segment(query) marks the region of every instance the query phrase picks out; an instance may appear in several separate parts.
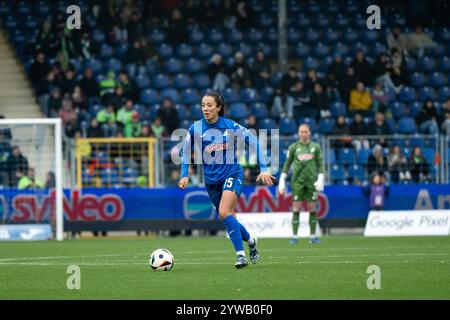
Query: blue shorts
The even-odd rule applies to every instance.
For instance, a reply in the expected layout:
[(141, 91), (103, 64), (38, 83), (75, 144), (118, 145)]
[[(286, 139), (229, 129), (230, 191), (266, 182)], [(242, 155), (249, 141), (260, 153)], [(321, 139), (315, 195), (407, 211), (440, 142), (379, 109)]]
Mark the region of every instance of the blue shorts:
[(239, 198), (242, 190), (243, 178), (242, 176), (231, 176), (221, 183), (217, 184), (206, 184), (206, 189), (208, 193), (209, 197), (211, 201), (215, 207), (217, 214), (219, 209), (223, 191), (227, 190), (235, 192), (238, 198)]

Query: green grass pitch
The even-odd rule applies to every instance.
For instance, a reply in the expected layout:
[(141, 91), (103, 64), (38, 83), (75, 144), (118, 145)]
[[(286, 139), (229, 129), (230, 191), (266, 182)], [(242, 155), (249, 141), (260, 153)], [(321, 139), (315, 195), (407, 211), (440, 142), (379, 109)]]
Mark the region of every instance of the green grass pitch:
[[(252, 299), (450, 299), (450, 237), (413, 237), (377, 238), (325, 236), (320, 245), (310, 245), (304, 238), (295, 246), (290, 245), (287, 239), (260, 239), (261, 262), (239, 270), (234, 269), (235, 256), (231, 244), (227, 239), (218, 237), (167, 238), (124, 240), (73, 240), (61, 242), (0, 242), (0, 299), (222, 299), (229, 300)], [(148, 255), (156, 248), (168, 248), (174, 255), (176, 263), (171, 272), (153, 272), (148, 264)], [(79, 265), (81, 272), (81, 290), (68, 290), (65, 285), (70, 274), (66, 274), (68, 265)], [(372, 275), (367, 273), (369, 265), (378, 265), (381, 271), (381, 289), (368, 290), (367, 279)]]

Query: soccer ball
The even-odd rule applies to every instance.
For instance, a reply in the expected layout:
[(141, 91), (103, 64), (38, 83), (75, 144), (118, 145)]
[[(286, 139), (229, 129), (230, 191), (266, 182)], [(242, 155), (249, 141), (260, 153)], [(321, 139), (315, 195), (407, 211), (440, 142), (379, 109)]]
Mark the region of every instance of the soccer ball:
[(150, 256), (149, 263), (151, 267), (154, 271), (170, 271), (172, 268), (174, 264), (174, 258), (171, 252), (166, 249), (158, 249), (154, 251), (153, 251)]

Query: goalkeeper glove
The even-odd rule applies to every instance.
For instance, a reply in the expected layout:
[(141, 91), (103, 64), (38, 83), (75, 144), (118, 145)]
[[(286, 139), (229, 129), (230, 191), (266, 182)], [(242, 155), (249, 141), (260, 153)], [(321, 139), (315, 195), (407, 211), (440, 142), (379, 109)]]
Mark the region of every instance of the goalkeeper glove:
[(314, 184), (314, 186), (317, 192), (323, 192), (324, 188), (324, 176), (321, 172), (318, 176), (317, 180)]
[(278, 186), (278, 190), (280, 194), (284, 194), (284, 193), (286, 189), (285, 180), (287, 176), (287, 174), (286, 173), (282, 173), (280, 176), (280, 180)]

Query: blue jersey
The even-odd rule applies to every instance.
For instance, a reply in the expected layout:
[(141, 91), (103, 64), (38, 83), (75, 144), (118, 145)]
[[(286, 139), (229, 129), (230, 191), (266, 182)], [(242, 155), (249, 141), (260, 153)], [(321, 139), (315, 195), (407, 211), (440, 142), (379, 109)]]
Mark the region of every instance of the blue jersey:
[[(238, 124), (234, 121), (223, 117), (219, 117), (218, 121), (212, 124), (208, 123), (204, 118), (191, 125), (189, 129), (189, 134), (185, 136), (182, 153), (182, 160), (181, 177), (188, 177), (188, 168), (190, 163), (202, 163), (203, 167), (204, 177), (206, 184), (216, 184), (221, 183), (230, 176), (242, 176), (243, 169), (238, 162), (236, 155), (237, 139), (241, 140), (256, 151), (259, 166), (261, 171), (267, 171), (268, 169), (264, 153), (260, 149), (257, 138), (246, 128)], [(201, 162), (197, 159), (191, 160), (192, 151), (194, 147), (199, 149), (194, 153), (194, 157), (201, 157)]]

